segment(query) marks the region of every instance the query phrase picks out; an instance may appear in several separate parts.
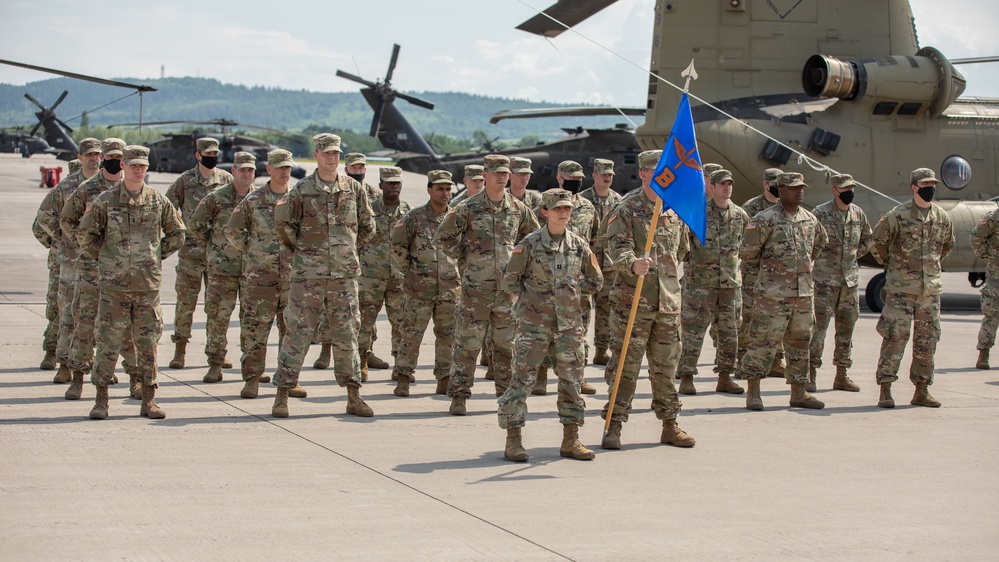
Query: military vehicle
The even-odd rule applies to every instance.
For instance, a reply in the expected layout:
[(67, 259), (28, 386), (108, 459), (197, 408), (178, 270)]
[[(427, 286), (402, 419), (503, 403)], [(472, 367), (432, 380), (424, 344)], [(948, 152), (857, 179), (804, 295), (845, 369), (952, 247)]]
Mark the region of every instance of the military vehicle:
[[(774, 166), (804, 174), (810, 187), (805, 202), (813, 206), (831, 198), (827, 178), (831, 170), (852, 174), (861, 184), (855, 199), (873, 223), (894, 206), (911, 198), (908, 173), (919, 166), (933, 168), (942, 182), (935, 199), (953, 218), (958, 246), (942, 264), (947, 271), (968, 272), (971, 283), (980, 282), (986, 264), (972, 254), (968, 235), (981, 217), (997, 207), (996, 151), (999, 99), (960, 98), (967, 82), (951, 61), (933, 47), (920, 47), (909, 0), (843, 0), (831, 3), (814, 0), (659, 0), (655, 5), (654, 34), (651, 51), (651, 73), (676, 84), (693, 58), (699, 78), (689, 88), (701, 161), (719, 163), (734, 173), (736, 189), (733, 199), (742, 201), (760, 193), (763, 169)], [(649, 75), (646, 120), (635, 132), (644, 149), (664, 149), (681, 98), (679, 89)], [(551, 18), (573, 25), (611, 4), (614, 0), (561, 0), (518, 28), (552, 38), (567, 29)], [(875, 276), (866, 288), (866, 300), (872, 311), (883, 307), (884, 273)], [(869, 255), (862, 262), (876, 267)]]
[(32, 154), (54, 153), (51, 147), (44, 139), (33, 134), (28, 134), (24, 132), (25, 127), (11, 127), (0, 132), (0, 152), (7, 153), (18, 153), (24, 158), (29, 158)]

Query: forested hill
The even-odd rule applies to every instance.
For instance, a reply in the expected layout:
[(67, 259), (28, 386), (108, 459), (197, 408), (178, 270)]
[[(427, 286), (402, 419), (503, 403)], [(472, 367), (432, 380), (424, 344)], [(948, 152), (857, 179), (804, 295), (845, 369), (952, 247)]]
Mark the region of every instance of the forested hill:
[[(249, 87), (222, 83), (213, 79), (188, 77), (145, 80), (126, 78), (120, 80), (155, 87), (158, 91), (144, 94), (142, 118), (146, 121), (229, 119), (240, 123), (298, 131), (316, 125), (367, 133), (373, 113), (358, 91), (343, 93), (326, 93), (282, 89), (278, 87)], [(515, 139), (530, 135), (548, 138), (558, 134), (560, 127), (610, 127), (625, 120), (620, 117), (558, 118), (503, 121), (496, 125), (488, 124), (489, 117), (500, 110), (530, 107), (556, 107), (560, 105), (450, 92), (406, 92), (435, 103), (433, 112), (414, 106), (403, 100), (396, 100), (397, 106), (422, 135), (446, 135), (458, 138), (471, 138), (476, 129), (482, 129), (488, 136)], [(82, 113), (87, 112), (91, 126), (138, 121), (139, 97), (135, 95), (102, 107), (130, 94), (129, 90), (65, 78), (54, 78), (21, 85), (0, 84), (0, 125), (34, 125), (37, 108), (24, 97), (26, 91), (47, 107), (53, 104), (65, 89), (69, 94), (56, 111), (58, 116), (71, 126), (79, 126)]]

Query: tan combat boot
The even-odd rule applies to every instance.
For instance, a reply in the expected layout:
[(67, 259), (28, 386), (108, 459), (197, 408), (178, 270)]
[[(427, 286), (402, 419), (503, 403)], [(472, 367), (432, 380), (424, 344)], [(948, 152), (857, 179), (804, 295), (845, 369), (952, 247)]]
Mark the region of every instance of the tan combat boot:
[(816, 369), (810, 366), (809, 373), (808, 382), (804, 386), (806, 392), (817, 392), (817, 387), (816, 382), (817, 374)]
[(594, 460), (595, 454), (593, 451), (584, 447), (578, 439), (578, 426), (574, 424), (563, 425), (563, 438), (560, 449), (560, 456), (580, 460)]
[(45, 351), (45, 354), (40, 364), (39, 368), (42, 370), (56, 370), (57, 363), (54, 351)]
[(314, 368), (320, 370), (324, 370), (329, 367), (331, 359), (331, 343), (322, 343), (320, 356), (316, 360), (313, 365)]
[(532, 395), (547, 395), (547, 387), (548, 369), (544, 366), (539, 366), (537, 370), (537, 377), (534, 385), (531, 391)]
[(895, 403), (891, 394), (891, 382), (884, 382), (880, 384), (880, 394), (878, 404), (879, 407), (884, 408), (895, 408)]
[(368, 367), (375, 369), (388, 369), (391, 367), (388, 362), (385, 361), (374, 355), (373, 351), (368, 351)]
[(448, 411), (452, 415), (462, 416), (466, 415), (466, 397), (458, 395), (452, 396), (452, 401)]
[(223, 380), (222, 365), (217, 363), (211, 363), (209, 366), (209, 371), (203, 378), (203, 383), (215, 383), (219, 382)]
[(108, 386), (97, 386), (95, 404), (90, 413), (88, 418), (97, 420), (106, 419), (109, 414), (109, 403)]
[(223, 359), (221, 366), (224, 369), (229, 369), (233, 367), (233, 363), (227, 359)]
[(172, 369), (181, 369), (185, 367), (186, 361), (186, 350), (188, 339), (184, 338), (177, 340), (175, 344), (175, 354), (168, 365)]
[(82, 395), (84, 372), (75, 370), (72, 373), (72, 379), (70, 387), (66, 391), (64, 396), (66, 400), (79, 400)]
[(592, 362), (595, 365), (602, 365), (604, 366), (608, 364), (610, 360), (610, 357), (607, 352), (607, 349), (603, 347), (595, 347), (595, 354)]
[(299, 384), (297, 382), (295, 388), (288, 389), (288, 396), (294, 398), (307, 398), (307, 391)]
[(445, 376), (437, 381), (436, 386), (435, 393), (438, 395), (446, 395), (450, 379), (450, 376)]
[(742, 394), (745, 390), (731, 379), (731, 374), (722, 372), (718, 376), (718, 381), (716, 385), (716, 392), (732, 394)]
[(508, 428), (504, 454), (505, 458), (513, 462), (525, 462), (529, 460), (528, 454), (522, 444), (521, 428)]
[(859, 392), (861, 387), (851, 380), (847, 374), (847, 368), (844, 366), (837, 366), (837, 372), (832, 389), (837, 390), (853, 392)]
[(142, 384), (142, 404), (140, 408), (140, 415), (153, 419), (166, 419), (166, 412), (159, 407), (155, 400), (155, 394), (156, 390), (155, 386), (147, 384)]
[(746, 406), (748, 410), (755, 411), (762, 411), (764, 407), (760, 392), (760, 377), (751, 377), (747, 379), (747, 391)]
[(580, 393), (589, 395), (596, 394), (597, 391), (595, 387), (594, 387), (583, 378), (580, 385)]
[(790, 406), (812, 409), (820, 409), (824, 408), (825, 404), (807, 392), (804, 384), (791, 383), (791, 390)]
[(259, 376), (251, 376), (245, 380), (243, 388), (240, 393), (240, 397), (246, 399), (253, 399), (257, 398), (259, 390)]
[(941, 407), (941, 403), (929, 394), (928, 389), (929, 384), (925, 382), (918, 382), (912, 399), (909, 404), (913, 405), (935, 408)]
[(696, 395), (697, 392), (693, 382), (693, 375), (682, 375), (680, 378), (680, 384), (678, 390), (679, 393), (685, 395)]
[(990, 353), (990, 348), (979, 350), (979, 355), (976, 364), (976, 368), (979, 369), (986, 370), (990, 369), (989, 357)]
[(622, 422), (617, 420), (612, 420), (604, 437), (601, 444), (601, 448), (608, 450), (617, 450), (621, 449), (621, 440)]
[(138, 374), (129, 374), (129, 382), (130, 394), (131, 398), (138, 400), (142, 400), (142, 388), (141, 379)]
[(359, 391), (360, 387), (355, 384), (351, 384), (347, 386), (348, 399), (346, 409), (346, 413), (362, 417), (373, 417), (373, 411), (360, 396)]
[(64, 363), (62, 363), (53, 379), (53, 383), (58, 384), (64, 384), (69, 383), (72, 379), (72, 373), (69, 367)]
[(404, 397), (408, 397), (410, 394), (409, 388), (410, 384), (409, 376), (401, 376), (397, 378), (397, 385), (393, 392), (395, 396)]
[(276, 393), (274, 403), (272, 407), (272, 417), (277, 418), (287, 418), (289, 415), (288, 403), (289, 389), (285, 387), (278, 387)]
[(695, 439), (689, 435), (678, 426), (675, 419), (668, 419), (663, 421), (663, 430), (661, 436), (660, 442), (664, 444), (669, 444), (677, 447), (688, 448), (695, 446)]

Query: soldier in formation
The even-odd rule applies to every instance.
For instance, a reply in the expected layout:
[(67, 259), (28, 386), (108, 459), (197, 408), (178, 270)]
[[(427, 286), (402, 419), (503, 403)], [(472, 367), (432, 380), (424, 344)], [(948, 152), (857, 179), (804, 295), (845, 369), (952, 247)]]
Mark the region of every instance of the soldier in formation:
[(621, 195), (611, 188), (615, 176), (613, 160), (599, 159), (594, 160), (592, 175), (593, 186), (579, 193), (579, 197), (587, 200), (593, 205), (595, 214), (594, 221), (597, 232), (593, 237), (591, 248), (600, 265), (604, 279), (603, 287), (593, 296), (592, 308), (594, 312), (594, 335), (593, 340), (594, 350), (593, 365), (606, 365), (610, 358), (608, 351), (610, 347), (609, 324), (611, 305), (609, 297), (611, 288), (614, 284), (616, 277), (613, 266), (607, 261), (605, 243), (599, 236), (599, 230), (612, 210), (621, 200)]
[(986, 370), (990, 368), (990, 349), (994, 346), (997, 329), (999, 325), (999, 229), (997, 225), (999, 221), (999, 209), (991, 212), (981, 219), (971, 233), (971, 242), (974, 253), (979, 258), (986, 261), (986, 280), (981, 292), (981, 308), (983, 317), (976, 348), (980, 352), (976, 362), (976, 368)]
[(463, 201), (472, 197), (482, 191), (485, 182), (484, 175), (484, 166), (472, 164), (464, 166), (462, 183), (465, 187), (465, 191), (453, 198), (450, 205), (454, 206)]
[(511, 170), (509, 192), (516, 198), (527, 206), (530, 210), (535, 211), (541, 205), (542, 194), (535, 190), (529, 190), (527, 187), (533, 174), (532, 165), (532, 160), (522, 157), (511, 157)]

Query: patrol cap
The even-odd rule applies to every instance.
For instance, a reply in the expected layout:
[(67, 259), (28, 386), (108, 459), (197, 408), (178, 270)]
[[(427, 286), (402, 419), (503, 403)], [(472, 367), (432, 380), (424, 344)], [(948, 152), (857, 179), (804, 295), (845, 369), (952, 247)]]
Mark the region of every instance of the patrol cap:
[(219, 152), (219, 142), (216, 138), (209, 137), (198, 138), (196, 142), (197, 151), (203, 154)]
[(504, 155), (492, 154), (484, 156), (484, 170), (494, 173), (503, 172), (510, 172), (510, 158)]
[(345, 166), (349, 166), (358, 164), (362, 164), (366, 165), (366, 156), (362, 153), (351, 152), (345, 155), (344, 158), (344, 162)]
[(314, 136), (313, 140), (315, 144), (315, 151), (323, 153), (332, 152), (342, 152), (340, 147), (341, 139), (339, 136), (331, 133), (321, 133)]
[(733, 178), (731, 172), (725, 169), (718, 169), (711, 173), (710, 180), (712, 184), (720, 184), (727, 180), (732, 182)]
[(910, 184), (916, 184), (919, 182), (926, 182), (941, 183), (937, 179), (933, 170), (926, 168), (919, 168), (912, 171), (910, 175)]
[(256, 157), (251, 153), (243, 151), (235, 152), (233, 168), (256, 168)]
[(543, 193), (542, 198), (541, 206), (546, 209), (550, 210), (559, 207), (567, 206), (571, 208), (575, 207), (572, 197), (572, 193), (563, 189), (549, 189)]
[(521, 157), (511, 157), (511, 173), (533, 173), (532, 168), (532, 160)]
[(614, 167), (614, 161), (606, 159), (598, 158), (594, 160), (593, 167), (593, 174), (615, 174)]
[(702, 170), (704, 174), (710, 177), (713, 173), (724, 168), (722, 166), (716, 163), (706, 163), (702, 165)]
[(576, 179), (580, 179), (584, 177), (583, 169), (581, 165), (574, 161), (567, 160), (560, 163), (558, 167), (558, 172), (570, 178)]
[(267, 153), (267, 164), (272, 167), (276, 168), (283, 167), (294, 167), (293, 157), (291, 152), (281, 149), (275, 149)]
[(773, 183), (778, 181), (783, 172), (777, 168), (770, 168), (765, 170), (763, 176), (763, 180), (768, 183)]
[(807, 187), (807, 184), (803, 180), (803, 175), (795, 172), (791, 172), (787, 173), (783, 173), (778, 180), (778, 187)]
[(76, 173), (82, 169), (82, 163), (80, 159), (75, 159), (68, 162), (68, 169), (70, 174)]
[(429, 185), (430, 184), (443, 184), (454, 185), (451, 172), (444, 170), (431, 170), (427, 175)]
[(381, 167), (379, 170), (380, 181), (384, 183), (394, 182), (398, 183), (402, 183), (402, 172), (401, 168), (395, 167)]
[(101, 141), (95, 138), (85, 138), (78, 143), (79, 154), (86, 155), (95, 152), (101, 152)]
[(475, 180), (484, 179), (483, 175), (484, 167), (480, 165), (466, 165), (464, 168), (464, 178), (471, 180)]
[(638, 156), (638, 160), (640, 169), (655, 169), (661, 156), (662, 152), (661, 150), (650, 150), (642, 152)]
[(857, 185), (851, 175), (847, 174), (841, 174), (832, 176), (831, 181), (832, 187), (839, 189), (843, 189), (849, 187), (854, 187)]
[(124, 147), (123, 152), (123, 160), (125, 165), (132, 165), (136, 164), (149, 165), (149, 149), (140, 145), (129, 145)]
[(126, 144), (124, 140), (116, 138), (107, 138), (100, 142), (101, 150), (105, 157), (116, 155), (123, 156), (123, 152)]

